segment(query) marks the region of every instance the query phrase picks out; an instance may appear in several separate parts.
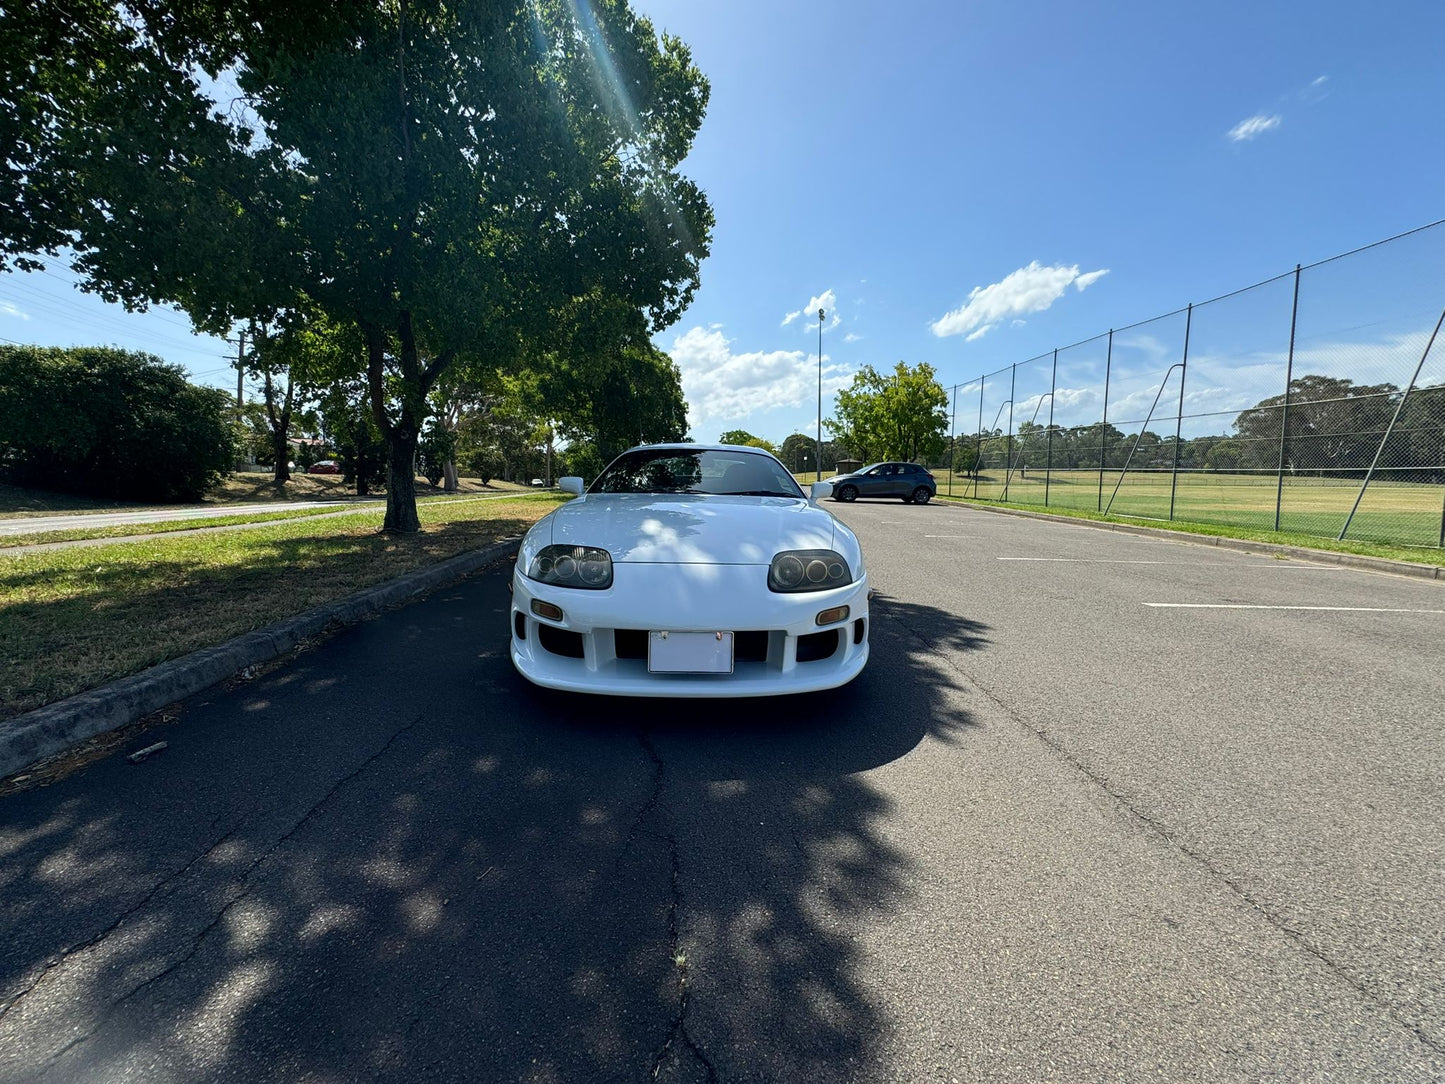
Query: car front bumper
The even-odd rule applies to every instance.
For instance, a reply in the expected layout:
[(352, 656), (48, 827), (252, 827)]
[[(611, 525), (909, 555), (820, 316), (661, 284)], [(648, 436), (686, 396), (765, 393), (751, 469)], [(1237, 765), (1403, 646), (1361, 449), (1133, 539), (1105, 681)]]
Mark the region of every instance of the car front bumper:
[[(654, 697), (747, 697), (809, 692), (839, 687), (856, 677), (868, 660), (868, 586), (866, 574), (846, 587), (825, 591), (784, 594), (767, 589), (767, 565), (615, 564), (613, 586), (603, 591), (560, 588), (539, 583), (515, 571), (510, 622), (511, 657), (518, 671), (531, 682), (548, 688), (608, 695)], [(649, 673), (645, 634), (665, 630), (672, 632), (734, 632), (736, 658), (732, 674)], [(532, 611), (533, 599), (552, 604), (563, 610), (560, 622), (538, 618)], [(850, 609), (846, 619), (819, 627), (818, 613), (843, 605)]]

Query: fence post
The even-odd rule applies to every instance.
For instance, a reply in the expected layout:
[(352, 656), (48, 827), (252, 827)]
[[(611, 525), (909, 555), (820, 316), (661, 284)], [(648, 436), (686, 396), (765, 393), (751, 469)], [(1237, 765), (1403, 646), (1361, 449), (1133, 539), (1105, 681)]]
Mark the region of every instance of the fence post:
[(1189, 304), (1186, 319), (1186, 331), (1181, 368), (1181, 383), (1176, 424), (1176, 437), (1171, 475), (1171, 495), (1169, 517), (1170, 521), (1174, 520), (1177, 488), (1177, 477), (1180, 453), (1180, 445), (1182, 429), (1182, 415), (1187, 374), (1187, 364), (1192, 324), (1192, 303)]
[(978, 421), (976, 456), (974, 467), (974, 499), (978, 500), (978, 489), (981, 470), (981, 457), (983, 438), (982, 423), (984, 396), (987, 374), (982, 374), (980, 378), (980, 395)]
[(1281, 528), (1282, 492), (1287, 450), (1287, 426), (1291, 395), (1293, 355), (1295, 349), (1301, 266), (1297, 264), (1295, 272), (1291, 323), (1285, 388), (1281, 422), (1281, 435), (1277, 474), (1277, 497), (1274, 529), (1277, 533)]
[(1047, 434), (1046, 453), (1046, 480), (1044, 505), (1048, 508), (1050, 495), (1052, 452), (1053, 426), (1057, 372), (1057, 348), (1053, 353), (1053, 366), (1051, 378), (1050, 405), (1050, 411)]
[(1106, 358), (1106, 379), (1105, 383), (1103, 411), (1100, 434), (1101, 444), (1101, 450), (1099, 474), (1097, 511), (1102, 511), (1103, 507), (1102, 494), (1106, 464), (1107, 444), (1107, 412), (1112, 360), (1112, 351), (1113, 329), (1109, 330)]
[(1442, 506), (1440, 530), (1439, 537), (1438, 548), (1445, 549), (1445, 496), (1442, 496)]
[(1405, 405), (1413, 389), (1442, 324), (1445, 324), (1445, 310), (1443, 310), (1432, 333), (1419, 362), (1386, 430), (1378, 447), (1350, 512), (1336, 540), (1343, 540), (1372, 478), (1387, 442), (1392, 434)]
[(1011, 387), (1009, 405), (1009, 411), (1008, 432), (1006, 444), (1006, 474), (1003, 493), (1000, 499), (1006, 502), (1008, 498), (1009, 480), (1012, 458), (1013, 428), (1013, 405), (1016, 389), (1016, 376), (1017, 362), (1011, 368)]
[(952, 389), (952, 401), (950, 427), (950, 438), (949, 445), (950, 451), (949, 464), (948, 495), (952, 498), (952, 487), (956, 464), (956, 445), (957, 441), (956, 424), (956, 413), (958, 385), (954, 385)]

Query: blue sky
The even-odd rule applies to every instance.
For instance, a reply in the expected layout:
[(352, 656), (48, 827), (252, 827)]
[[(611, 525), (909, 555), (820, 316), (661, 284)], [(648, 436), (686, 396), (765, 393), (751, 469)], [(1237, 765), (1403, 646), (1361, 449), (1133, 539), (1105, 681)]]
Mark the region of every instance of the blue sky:
[[(1437, 2), (1185, 5), (1150, 3), (909, 2), (808, 5), (758, 0), (633, 0), (663, 30), (681, 35), (712, 82), (711, 108), (685, 170), (709, 192), (719, 221), (696, 301), (680, 322), (655, 338), (681, 365), (697, 439), (737, 426), (776, 440), (816, 424), (817, 303), (829, 309), (823, 344), (829, 386), (845, 383), (858, 365), (929, 362), (948, 386), (989, 371), (1444, 217), (1445, 146), (1438, 137), (1445, 73), (1430, 51), (1445, 35), (1445, 6)], [(1445, 300), (1445, 228), (1372, 262), (1367, 258), (1316, 274), (1300, 318), (1320, 354), (1353, 358), (1361, 378), (1402, 366)], [(229, 387), (222, 342), (190, 337), (179, 313), (130, 316), (74, 291), (59, 267), (50, 274), (0, 278), (0, 338), (48, 343), (119, 342), (189, 366), (198, 381)], [(1240, 302), (1233, 332), (1200, 317), (1198, 407), (1226, 409), (1279, 390), (1246, 374), (1271, 368), (1287, 344), (1288, 291), (1249, 314)], [(1153, 360), (1124, 393), (1147, 405), (1182, 333), (1170, 321), (1135, 349)], [(1081, 351), (1059, 421), (1089, 421), (1087, 361)], [(1215, 366), (1234, 375), (1209, 376), (1208, 334), (1217, 339)], [(1038, 405), (1016, 390), (1017, 410)]]

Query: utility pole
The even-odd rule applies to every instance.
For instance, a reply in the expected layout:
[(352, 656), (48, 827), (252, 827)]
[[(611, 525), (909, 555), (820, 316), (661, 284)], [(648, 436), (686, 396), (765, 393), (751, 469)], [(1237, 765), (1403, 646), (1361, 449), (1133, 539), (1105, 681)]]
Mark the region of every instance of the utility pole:
[(243, 376), (245, 352), (246, 332), (244, 328), (238, 333), (238, 341), (237, 354), (235, 359), (237, 372), (236, 403), (237, 408), (244, 406), (243, 391)]

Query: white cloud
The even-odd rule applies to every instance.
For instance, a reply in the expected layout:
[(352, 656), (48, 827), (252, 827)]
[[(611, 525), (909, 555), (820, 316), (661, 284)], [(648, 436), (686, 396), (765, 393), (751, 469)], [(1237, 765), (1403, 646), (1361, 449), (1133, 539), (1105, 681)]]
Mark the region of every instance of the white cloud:
[(1276, 128), (1281, 124), (1282, 118), (1279, 114), (1266, 115), (1260, 114), (1248, 118), (1242, 121), (1227, 133), (1228, 137), (1231, 141), (1238, 142), (1251, 140), (1266, 132)]
[(967, 335), (965, 341), (970, 342), (974, 341), (982, 337), (996, 325), (988, 324), (981, 327)]
[(863, 337), (851, 331), (845, 334), (844, 339), (844, 343), (850, 343), (858, 341)]
[(1323, 101), (1330, 96), (1330, 89), (1328, 85), (1329, 77), (1321, 74), (1295, 95), (1298, 99), (1308, 105), (1316, 105)]
[(825, 330), (832, 330), (841, 324), (841, 317), (838, 311), (837, 300), (834, 291), (830, 288), (820, 295), (812, 297), (808, 303), (800, 309), (786, 314), (779, 326), (787, 326), (806, 314), (808, 318), (802, 325), (805, 332), (816, 331), (816, 324), (812, 322), (816, 317), (817, 309), (824, 309), (827, 317), (831, 317), (831, 322), (826, 324)]
[[(817, 357), (799, 350), (783, 350), (736, 353), (722, 331), (697, 326), (675, 338), (669, 353), (680, 369), (684, 394), (688, 402), (690, 427), (695, 433), (707, 436), (726, 424), (759, 412), (782, 407), (797, 407), (815, 400), (818, 390)], [(823, 369), (823, 392), (828, 395), (851, 383), (852, 372), (843, 365), (830, 363), (825, 353)]]
[(969, 333), (966, 341), (977, 339), (1006, 318), (1046, 310), (1063, 295), (1070, 283), (1081, 291), (1108, 273), (1106, 268), (1081, 274), (1079, 266), (1043, 265), (1034, 260), (1025, 267), (1017, 269), (998, 282), (985, 287), (974, 287), (964, 305), (946, 314), (931, 325), (933, 335), (940, 337)]
[(9, 302), (0, 302), (0, 314), (17, 318), (21, 320), (28, 321), (30, 316)]

